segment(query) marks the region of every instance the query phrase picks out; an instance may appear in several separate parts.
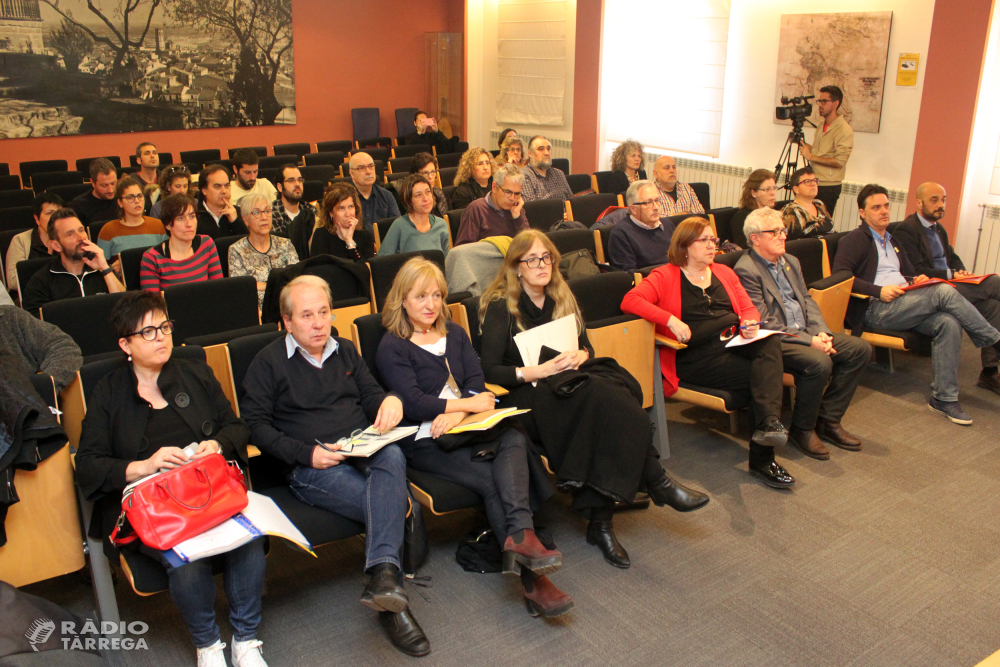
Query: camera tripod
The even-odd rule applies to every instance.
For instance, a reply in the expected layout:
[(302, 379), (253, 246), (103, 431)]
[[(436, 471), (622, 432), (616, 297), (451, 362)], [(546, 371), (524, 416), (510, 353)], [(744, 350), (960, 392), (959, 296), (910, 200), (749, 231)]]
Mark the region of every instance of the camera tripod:
[[(805, 140), (803, 132), (803, 123), (793, 120), (793, 130), (789, 133), (774, 170), (777, 189), (786, 191), (787, 197), (777, 197), (778, 200), (791, 198), (791, 176), (799, 167), (800, 151), (801, 145)], [(804, 166), (808, 165), (808, 160), (802, 158)], [(783, 181), (783, 185), (779, 185)]]

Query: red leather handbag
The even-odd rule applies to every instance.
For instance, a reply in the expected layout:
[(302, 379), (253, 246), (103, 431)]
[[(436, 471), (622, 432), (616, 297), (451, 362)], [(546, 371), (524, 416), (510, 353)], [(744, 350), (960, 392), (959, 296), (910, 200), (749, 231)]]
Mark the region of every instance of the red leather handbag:
[[(248, 505), (247, 488), (242, 471), (234, 462), (227, 462), (220, 453), (213, 453), (194, 460), (169, 471), (149, 478), (127, 488), (122, 497), (122, 512), (110, 539), (116, 545), (128, 544), (138, 538), (143, 544), (159, 550), (166, 550), (219, 524), (243, 510)], [(134, 531), (133, 535), (119, 536), (126, 518)]]

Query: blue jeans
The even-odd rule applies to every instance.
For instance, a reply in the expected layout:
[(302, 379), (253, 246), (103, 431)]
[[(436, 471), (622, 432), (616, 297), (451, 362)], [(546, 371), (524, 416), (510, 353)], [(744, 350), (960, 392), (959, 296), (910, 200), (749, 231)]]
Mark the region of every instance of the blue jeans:
[(405, 456), (396, 444), (389, 444), (369, 458), (351, 457), (337, 465), (323, 470), (302, 466), (295, 468), (288, 478), (291, 491), (304, 502), (366, 525), (366, 570), (380, 563), (391, 563), (401, 570), (401, 558), (408, 499)]
[(258, 538), (236, 549), (216, 557), (202, 559), (177, 567), (171, 567), (158, 551), (140, 547), (142, 552), (155, 558), (167, 568), (170, 595), (184, 618), (196, 648), (205, 648), (214, 644), (221, 637), (214, 610), (216, 590), (212, 572), (212, 561), (216, 558), (224, 559), (224, 584), (230, 607), (230, 617), (234, 640), (245, 641), (255, 639), (261, 618), (262, 596), (266, 566), (263, 539)]
[(981, 313), (950, 285), (940, 284), (911, 291), (888, 303), (873, 299), (865, 316), (866, 327), (893, 330), (913, 330), (932, 337), (932, 357), (933, 377), (931, 385), (931, 396), (940, 401), (949, 402), (958, 401), (958, 366), (963, 328), (977, 348), (982, 348), (995, 344), (1000, 338), (1000, 333), (985, 320)]

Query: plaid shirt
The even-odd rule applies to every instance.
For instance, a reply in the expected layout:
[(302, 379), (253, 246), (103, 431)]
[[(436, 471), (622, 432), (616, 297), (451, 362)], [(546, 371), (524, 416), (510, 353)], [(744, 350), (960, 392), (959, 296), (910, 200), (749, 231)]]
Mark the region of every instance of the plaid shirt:
[[(272, 203), (272, 233), (283, 235), (287, 234), (288, 227), (294, 219), (289, 216), (283, 205), (280, 194)], [(299, 216), (305, 216), (305, 219), (315, 219), (316, 213), (316, 208), (306, 201), (299, 201)]]
[(559, 168), (549, 168), (544, 179), (532, 166), (528, 165), (522, 169), (525, 176), (522, 192), (524, 202), (545, 199), (556, 199), (565, 200), (572, 197), (572, 192), (565, 175)]
[(659, 195), (657, 199), (657, 207), (661, 216), (669, 216), (676, 215), (687, 212), (694, 213), (705, 213), (704, 209), (690, 185), (680, 182), (676, 182), (676, 191), (677, 197), (676, 201), (657, 184)]

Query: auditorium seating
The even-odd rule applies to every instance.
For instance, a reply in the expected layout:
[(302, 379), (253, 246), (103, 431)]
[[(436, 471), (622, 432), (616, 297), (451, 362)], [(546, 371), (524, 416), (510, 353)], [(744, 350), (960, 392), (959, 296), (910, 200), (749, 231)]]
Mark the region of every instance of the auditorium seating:
[(567, 219), (574, 220), (590, 227), (595, 223), (602, 212), (610, 206), (624, 206), (622, 196), (613, 194), (592, 194), (590, 195), (580, 195), (565, 201)]
[(379, 135), (380, 125), (380, 112), (378, 108), (353, 108), (351, 112), (353, 131), (353, 139), (356, 143), (360, 138), (373, 137)]
[(339, 166), (334, 166), (330, 164), (316, 164), (318, 165), (304, 166), (299, 168), (300, 173), (305, 180), (312, 180), (321, 181), (328, 184), (332, 179), (339, 177)]
[(277, 144), (272, 147), (274, 156), (296, 156), (300, 162), (303, 156), (311, 152), (311, 144), (307, 143), (287, 143), (283, 144)]
[(193, 173), (199, 172), (201, 168), (207, 164), (215, 163), (221, 161), (221, 152), (217, 149), (205, 149), (201, 150), (180, 151), (180, 159), (182, 163), (189, 163), (196, 164), (198, 167), (191, 172)]
[(35, 161), (20, 162), (19, 166), (19, 171), (23, 187), (27, 188), (32, 187), (31, 177), (36, 173), (44, 172), (63, 171), (68, 171), (68, 164), (66, 160), (41, 160)]
[(353, 142), (349, 140), (336, 140), (334, 141), (328, 141), (318, 142), (316, 145), (316, 153), (331, 152), (340, 152), (348, 155), (354, 147)]
[(465, 209), (453, 209), (448, 212), (445, 217), (449, 225), (451, 236), (454, 245), (454, 240), (457, 239), (460, 228), (462, 214), (464, 213)]
[(391, 151), (393, 158), (408, 158), (422, 152), (431, 153), (431, 146), (424, 144), (413, 144), (409, 145), (399, 145), (392, 148)]
[(381, 246), (381, 240), (385, 237), (396, 218), (391, 217), (378, 220), (373, 223), (375, 248), (377, 252)]
[(122, 251), (119, 256), (121, 263), (123, 283), (127, 290), (136, 290), (140, 289), (140, 276), (142, 255), (150, 247), (140, 247), (127, 249)]
[(17, 190), (21, 189), (22, 186), (20, 176), (7, 174), (5, 175), (0, 175), (0, 191)]
[(284, 154), (280, 155), (265, 156), (260, 158), (258, 163), (259, 169), (280, 169), (283, 165), (290, 164), (300, 164), (301, 160), (296, 156), (292, 154)]
[[(49, 188), (54, 186), (69, 185), (77, 185), (89, 180), (89, 176), (85, 176), (84, 172), (78, 171), (56, 171), (52, 172), (37, 172), (32, 177), (32, 188), (37, 196)], [(88, 182), (88, 189), (92, 189), (92, 185)]]
[(229, 277), (229, 250), (230, 246), (246, 236), (244, 235), (233, 235), (231, 236), (221, 237), (214, 239), (214, 241), (222, 270), (224, 276)]
[[(159, 159), (159, 169), (173, 164), (173, 154), (169, 152), (159, 152), (158, 150), (157, 155)], [(131, 167), (138, 167), (139, 165), (138, 159), (134, 153), (129, 155), (129, 162)]]
[(251, 275), (170, 286), (164, 290), (164, 297), (171, 317), (176, 323), (173, 339), (175, 344), (183, 344), (187, 337), (202, 336), (256, 325), (260, 324), (256, 281)]
[(113, 309), (125, 293), (96, 294), (85, 298), (72, 298), (55, 301), (43, 305), (41, 309), (41, 319), (58, 327), (72, 338), (80, 348), (84, 357), (120, 351), (117, 338), (111, 326), (110, 320)]
[(88, 192), (92, 191), (92, 184), (88, 182), (65, 185), (55, 185), (47, 188), (46, 192), (57, 195), (67, 203), (73, 199)]
[(461, 160), (463, 153), (455, 152), (457, 153), (452, 153), (437, 155), (438, 163), (439, 168), (443, 169), (448, 168), (457, 168)]
[(28, 206), (32, 206), (35, 195), (32, 190), (24, 189), (16, 189), (12, 190), (0, 190), (0, 209)]
[(575, 195), (590, 189), (592, 188), (591, 180), (591, 176), (586, 174), (567, 174), (567, 181), (573, 194)]
[(544, 231), (548, 231), (554, 225), (563, 220), (566, 209), (563, 201), (556, 199), (542, 199), (525, 202), (524, 204), (523, 211), (531, 227), (537, 229)]
[[(98, 157), (89, 157), (87, 158), (80, 158), (75, 161), (76, 170), (86, 175), (86, 178), (89, 179), (89, 168), (91, 162), (100, 158)], [(104, 159), (108, 160), (114, 165), (116, 170), (120, 172), (122, 168), (121, 160), (119, 156), (105, 156)]]
[(331, 165), (339, 172), (340, 165), (343, 164), (346, 152), (336, 151), (321, 152), (311, 153), (304, 156), (305, 166)]

